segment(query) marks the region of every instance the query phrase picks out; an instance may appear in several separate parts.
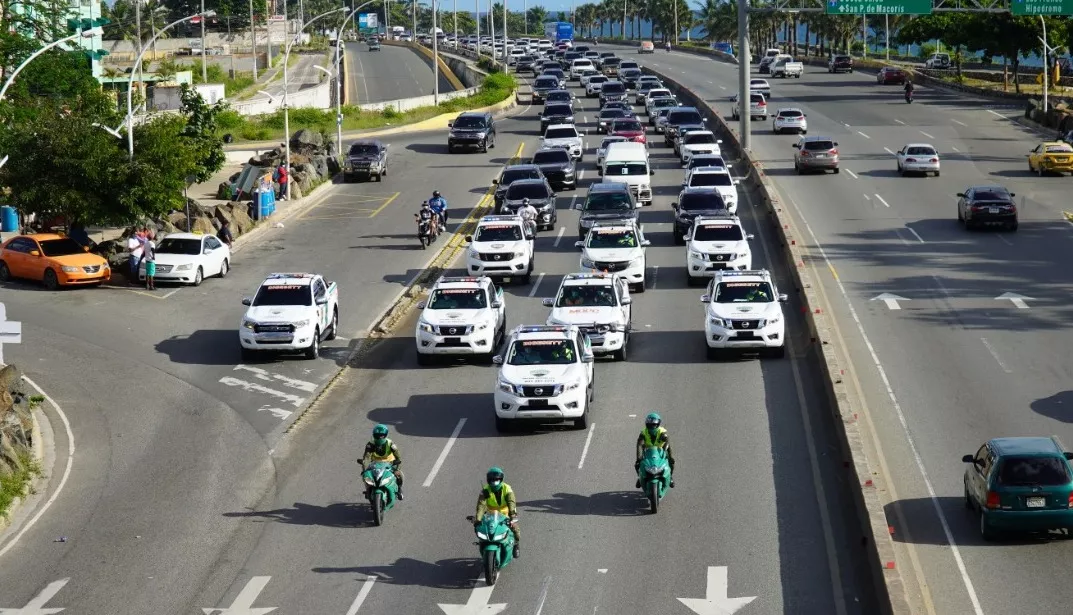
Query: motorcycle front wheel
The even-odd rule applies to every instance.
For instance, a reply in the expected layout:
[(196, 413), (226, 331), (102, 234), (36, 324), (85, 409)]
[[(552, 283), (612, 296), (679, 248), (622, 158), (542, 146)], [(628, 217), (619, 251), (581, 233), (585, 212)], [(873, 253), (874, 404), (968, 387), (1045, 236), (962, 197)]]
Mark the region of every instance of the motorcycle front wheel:
[(648, 496), (651, 506), (651, 512), (654, 514), (658, 513), (659, 505), (659, 483), (656, 481), (650, 481), (648, 487)]
[(497, 563), (496, 552), (492, 550), (488, 550), (483, 552), (483, 561), (486, 584), (490, 586), (494, 585), (498, 576), (498, 567)]
[(385, 499), (384, 494), (380, 491), (375, 491), (374, 498), (371, 503), (373, 510), (375, 526), (381, 526), (383, 522)]

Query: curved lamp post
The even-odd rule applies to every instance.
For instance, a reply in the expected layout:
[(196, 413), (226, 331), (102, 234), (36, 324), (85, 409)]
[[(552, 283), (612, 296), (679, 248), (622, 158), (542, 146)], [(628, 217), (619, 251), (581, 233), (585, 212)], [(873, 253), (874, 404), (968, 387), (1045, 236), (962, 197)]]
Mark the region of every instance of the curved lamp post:
[(187, 22), (199, 17), (206, 18), (217, 15), (214, 10), (208, 10), (175, 21), (167, 25), (157, 32), (143, 48), (137, 57), (133, 66), (128, 80), (128, 84), (126, 100), (127, 110), (127, 123), (128, 151), (130, 160), (133, 160), (134, 154), (134, 139), (133, 135), (134, 121), (132, 102), (133, 81), (137, 73), (145, 53), (160, 36), (173, 27), (182, 23)]
[(35, 52), (28, 57), (19, 65), (14, 69), (0, 90), (0, 100), (2, 100), (6, 92), (17, 76), (28, 64), (46, 52), (62, 44), (74, 41), (79, 38), (91, 38), (102, 33), (102, 28), (93, 28), (58, 40), (48, 44)]
[(314, 68), (323, 72), (336, 80), (336, 110), (337, 138), (336, 145), (337, 149), (336, 156), (342, 156), (342, 113), (341, 109), (342, 105), (342, 81), (339, 76), (341, 64), (341, 48), (343, 41), (343, 33), (357, 12), (368, 5), (381, 0), (369, 0), (364, 3), (354, 8), (343, 20), (337, 34), (336, 56), (334, 63), (334, 74), (326, 68), (316, 64)]
[[(289, 95), (289, 75), (288, 70), (289, 56), (293, 44), (298, 41), (305, 28), (322, 18), (339, 12), (346, 11), (346, 7), (340, 7), (316, 16), (306, 22), (300, 24), (296, 34), (288, 40), (285, 48), (283, 60), (283, 82), (284, 90), (282, 96), (282, 105), (284, 113), (285, 151), (285, 168), (289, 174), (291, 165), (290, 146), (289, 115), (288, 103)], [(289, 199), (291, 191), (291, 181), (287, 181), (285, 198)]]

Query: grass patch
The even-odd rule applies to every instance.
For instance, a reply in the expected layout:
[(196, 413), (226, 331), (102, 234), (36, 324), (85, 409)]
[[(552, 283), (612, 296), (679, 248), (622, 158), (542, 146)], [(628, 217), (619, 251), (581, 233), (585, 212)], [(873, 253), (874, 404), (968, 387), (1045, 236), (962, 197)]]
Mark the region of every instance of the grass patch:
[(28, 493), (32, 493), (31, 483), (33, 479), (41, 474), (40, 466), (30, 453), (26, 452), (18, 455), (18, 461), (23, 469), (12, 473), (0, 474), (0, 517), (7, 516), (9, 508), (15, 499), (24, 496)]
[[(382, 111), (366, 111), (354, 106), (343, 106), (343, 131), (367, 130), (405, 125), (420, 122), (442, 114), (455, 113), (496, 104), (514, 95), (517, 83), (511, 74), (496, 73), (488, 76), (476, 95), (445, 101), (436, 106), (421, 107), (401, 113), (391, 107)], [(283, 110), (261, 116), (245, 117), (232, 110), (225, 110), (218, 115), (217, 120), (220, 134), (231, 134), (236, 141), (261, 141), (281, 138), (284, 126)], [(290, 130), (312, 129), (334, 136), (336, 122), (334, 110), (308, 109), (291, 109), (289, 115)]]
[(227, 72), (219, 65), (210, 63), (206, 68), (207, 81), (202, 79), (201, 61), (197, 60), (190, 64), (181, 65), (179, 70), (191, 70), (193, 74), (193, 80), (195, 84), (208, 83), (222, 83), (225, 87), (225, 96), (234, 97), (238, 93), (254, 84), (252, 72), (236, 72), (234, 77), (229, 77)]
[[(960, 81), (955, 74), (950, 76), (934, 77), (944, 82), (983, 89), (998, 92), (1003, 92), (1003, 83), (977, 79), (962, 75)], [(1020, 83), (1020, 93), (1027, 95), (1042, 95), (1043, 89), (1042, 85), (1035, 83), (1035, 75)], [(1073, 89), (1066, 86), (1055, 86), (1049, 84), (1048, 93), (1054, 95), (1068, 94)], [(1017, 93), (1011, 77), (1009, 81), (1007, 92), (1012, 93)]]

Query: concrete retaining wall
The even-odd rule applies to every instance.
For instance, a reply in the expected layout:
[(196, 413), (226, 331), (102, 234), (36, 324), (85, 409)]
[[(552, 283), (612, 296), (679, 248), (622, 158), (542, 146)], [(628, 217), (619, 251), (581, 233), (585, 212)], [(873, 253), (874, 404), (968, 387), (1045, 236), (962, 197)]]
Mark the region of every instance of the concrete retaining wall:
[(753, 202), (767, 214), (769, 222), (779, 241), (796, 289), (796, 299), (806, 316), (812, 345), (819, 357), (831, 409), (835, 415), (839, 438), (847, 469), (846, 479), (857, 484), (853, 492), (861, 527), (861, 541), (870, 556), (871, 570), (883, 615), (912, 615), (903, 580), (896, 563), (894, 546), (875, 474), (863, 446), (863, 437), (858, 422), (859, 410), (851, 400), (844, 379), (845, 370), (853, 367), (841, 364), (835, 350), (834, 324), (827, 314), (829, 307), (823, 304), (817, 291), (819, 281), (814, 279), (804, 245), (806, 238), (784, 204), (775, 187), (764, 172), (763, 165), (741, 149), (738, 133), (730, 127), (714, 107), (667, 75), (645, 67), (645, 72), (658, 76), (685, 104), (695, 106), (708, 120), (708, 126), (723, 138), (724, 150), (731, 154), (737, 167), (737, 175), (746, 179), (742, 186)]
[[(288, 105), (292, 108), (308, 108), (327, 109), (332, 106), (332, 84), (330, 80), (316, 86), (297, 92), (290, 93), (288, 97)], [(283, 98), (279, 97), (270, 99), (261, 98), (248, 101), (229, 101), (231, 108), (245, 116), (268, 114), (273, 113), (282, 108)]]
[[(384, 40), (381, 44), (394, 46), (407, 47), (413, 49), (419, 53), (426, 61), (431, 69), (434, 58), (432, 51), (420, 44), (406, 41), (394, 41)], [(440, 57), (439, 62), (440, 78), (445, 81), (452, 88), (456, 90), (460, 90), (466, 87), (458, 77), (446, 63)], [(441, 83), (441, 91), (443, 88), (444, 83)]]
[[(437, 105), (434, 95), (428, 95), (417, 97), (372, 103), (363, 103), (358, 106), (363, 110), (382, 110), (388, 108), (393, 108), (400, 112), (403, 112), (421, 107)], [(475, 87), (457, 91), (441, 93), (439, 96), (439, 102), (443, 102), (454, 99), (467, 97), (475, 94), (480, 91), (480, 87)]]

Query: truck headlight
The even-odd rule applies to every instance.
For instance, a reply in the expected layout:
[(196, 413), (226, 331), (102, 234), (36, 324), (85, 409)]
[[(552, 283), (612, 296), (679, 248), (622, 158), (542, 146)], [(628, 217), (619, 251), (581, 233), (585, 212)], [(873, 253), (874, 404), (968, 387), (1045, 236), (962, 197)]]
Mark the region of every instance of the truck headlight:
[(242, 327), (246, 329), (253, 330), (258, 323), (252, 320), (248, 320), (244, 319), (242, 323)]
[(647, 183), (643, 183), (639, 185), (639, 191), (643, 192), (646, 191), (650, 191), (651, 189), (651, 185)]
[(724, 328), (727, 326), (723, 319), (715, 317), (709, 317), (709, 323), (714, 326)]
[(579, 380), (580, 381), (575, 382), (564, 387), (555, 387), (560, 388), (565, 391), (572, 391), (580, 388), (583, 383)]
[(640, 257), (629, 261), (628, 268), (638, 267), (643, 266), (645, 261), (644, 257)]
[(525, 252), (521, 251), (513, 253), (513, 258), (521, 258), (525, 256)]
[(764, 326), (778, 324), (782, 321), (780, 317), (775, 317), (773, 318), (767, 319)]
[(300, 329), (305, 327), (309, 325), (311, 321), (309, 319), (305, 319), (305, 320), (298, 321), (294, 323), (293, 324), (293, 325), (296, 329)]
[(475, 248), (471, 248), (468, 252), (470, 257), (477, 258), (479, 254), (479, 253)]
[(594, 268), (594, 262), (590, 259), (586, 257), (582, 257), (580, 261), (581, 268)]
[(510, 382), (502, 379), (498, 380), (498, 387), (500, 391), (514, 395), (520, 395), (520, 393), (517, 386)]
[(422, 321), (419, 321), (418, 326), (419, 330), (429, 333), (434, 333), (434, 329), (432, 325)]
[(690, 252), (690, 257), (699, 260), (703, 260), (705, 257), (705, 255), (699, 252), (693, 251)]

